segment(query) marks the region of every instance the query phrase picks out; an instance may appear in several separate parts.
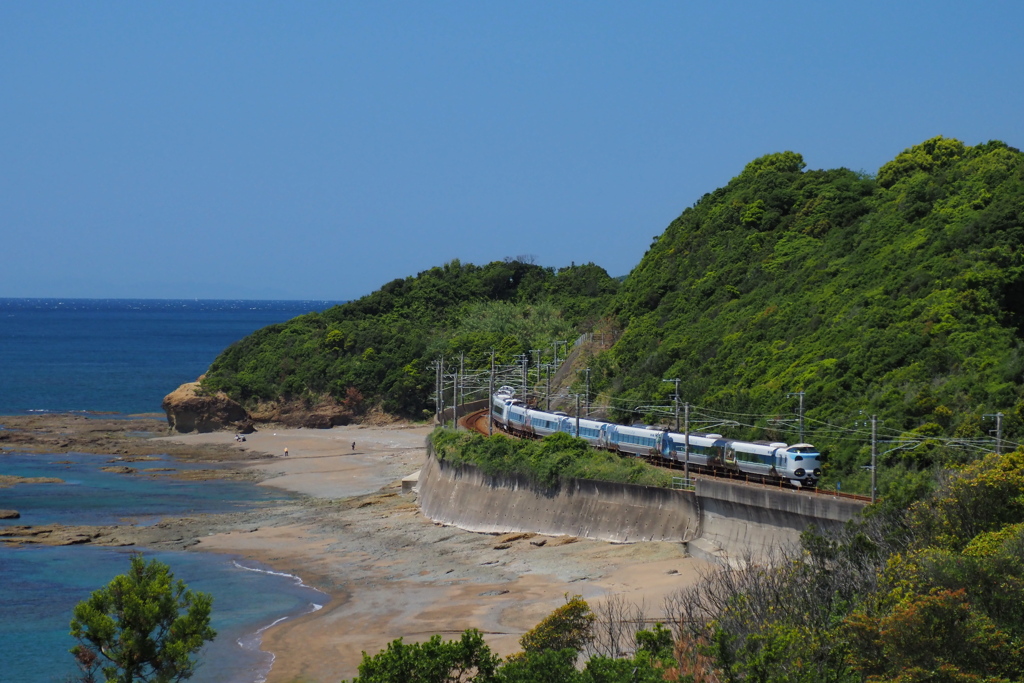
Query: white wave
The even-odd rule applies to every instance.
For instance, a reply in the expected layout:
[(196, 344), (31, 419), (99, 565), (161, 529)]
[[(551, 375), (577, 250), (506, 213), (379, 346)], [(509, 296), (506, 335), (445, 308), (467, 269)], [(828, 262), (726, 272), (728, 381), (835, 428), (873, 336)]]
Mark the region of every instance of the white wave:
[[(236, 641), (241, 648), (251, 651), (259, 651), (262, 644), (262, 634), (269, 629), (278, 624), (289, 619), (321, 610), (324, 605), (311, 602), (306, 610), (300, 614), (281, 617), (260, 628), (251, 635), (241, 638)], [(233, 559), (232, 564), (239, 569), (288, 578), (294, 581), (298, 586), (327, 595), (324, 591), (304, 583), (300, 577), (288, 573), (246, 566)], [(276, 659), (276, 655), (272, 652), (265, 652), (269, 657), (269, 662), (260, 670), (253, 683), (265, 683)]]
[(304, 583), (301, 577), (288, 573), (253, 567), (248, 567), (240, 563), (236, 560), (232, 560), (233, 565), (238, 568), (248, 571), (289, 578), (293, 580), (298, 586), (312, 590), (327, 595), (324, 591)]

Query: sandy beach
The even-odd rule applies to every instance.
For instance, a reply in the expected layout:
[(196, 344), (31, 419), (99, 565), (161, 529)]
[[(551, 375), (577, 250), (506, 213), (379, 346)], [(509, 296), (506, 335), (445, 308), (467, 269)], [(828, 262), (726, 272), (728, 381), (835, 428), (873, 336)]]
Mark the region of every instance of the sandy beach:
[(194, 544), (191, 549), (238, 554), (295, 575), (332, 596), (324, 609), (278, 625), (265, 632), (262, 648), (276, 657), (268, 683), (333, 681), (354, 676), (363, 651), (375, 653), (395, 638), (423, 640), (436, 633), (454, 638), (468, 627), (480, 628), (495, 651), (505, 655), (518, 649), (518, 637), (564, 601), (565, 594), (580, 594), (597, 606), (605, 596), (617, 595), (644, 606), (648, 618), (660, 617), (664, 597), (696, 580), (705, 563), (686, 556), (681, 544), (663, 543), (613, 544), (590, 540), (516, 534), (503, 537), (471, 533), (433, 523), (419, 513), (414, 494), (402, 494), (401, 479), (417, 471), (425, 456), (424, 440), (431, 428), (400, 426), (379, 427), (350, 426), (323, 430), (265, 428), (238, 444), (231, 433), (190, 434), (152, 439), (157, 444), (168, 441), (198, 450), (236, 448), (242, 457), (233, 464), (256, 472), (261, 483), (302, 495), (299, 501), (233, 520), (224, 520)]

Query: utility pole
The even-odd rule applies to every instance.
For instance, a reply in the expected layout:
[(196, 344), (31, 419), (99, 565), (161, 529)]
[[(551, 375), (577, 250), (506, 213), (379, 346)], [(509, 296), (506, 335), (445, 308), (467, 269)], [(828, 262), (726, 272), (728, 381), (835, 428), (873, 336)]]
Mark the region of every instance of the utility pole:
[(546, 411), (550, 412), (550, 378), (551, 364), (545, 364), (546, 376), (546, 391), (545, 395), (546, 399)]
[(876, 501), (876, 468), (877, 446), (877, 416), (873, 414), (871, 419), (872, 429), (871, 458), (871, 502), (873, 505)]
[(540, 355), (541, 349), (531, 349), (529, 353), (537, 353), (535, 365), (537, 369), (537, 380), (539, 384), (540, 378)]
[(460, 355), (460, 363), (459, 376), (461, 380), (459, 387), (459, 404), (465, 404), (464, 388), (465, 376), (464, 363), (465, 355), (463, 351)]
[(678, 434), (680, 425), (679, 422), (679, 384), (681, 380), (678, 378), (662, 380), (663, 384), (665, 382), (674, 383), (675, 389), (675, 394), (674, 392), (673, 397), (675, 420), (675, 430)]
[(557, 351), (559, 344), (565, 344), (569, 343), (565, 340), (559, 340), (553, 342), (555, 350), (555, 354), (554, 363), (557, 373), (558, 364), (558, 360)]
[(585, 405), (585, 411), (589, 418), (590, 412), (590, 368), (588, 367), (580, 371), (585, 373), (586, 382)]
[(438, 400), (438, 407), (439, 411), (438, 416), (438, 420), (439, 424), (444, 425), (444, 382), (444, 357), (442, 356), (439, 361), (438, 370), (438, 382), (437, 386)]
[(493, 413), (494, 379), (495, 352), (492, 348), (490, 358), (489, 386), (488, 393), (488, 434), (489, 436), (493, 435)]
[(458, 429), (458, 394), (459, 374), (457, 368), (453, 374), (453, 428), (456, 432)]
[(799, 443), (804, 443), (804, 399), (805, 391), (800, 391), (798, 392), (793, 392), (787, 393), (787, 397), (798, 396), (799, 398)]
[(996, 453), (1001, 455), (1001, 443), (1002, 439), (1001, 436), (1002, 432), (1001, 423), (1004, 415), (1000, 412), (993, 414), (986, 414), (982, 417), (990, 418), (994, 418), (996, 422), (996, 427), (995, 431), (996, 437)]
[(684, 405), (685, 415), (684, 449), (684, 477), (687, 485), (690, 485), (689, 468), (690, 446), (689, 433), (690, 429), (689, 424), (689, 413), (690, 405), (687, 401)]
[(575, 436), (578, 438), (580, 434), (580, 401), (579, 403), (580, 395), (575, 393), (576, 405), (576, 414), (575, 412), (576, 420), (576, 432)]

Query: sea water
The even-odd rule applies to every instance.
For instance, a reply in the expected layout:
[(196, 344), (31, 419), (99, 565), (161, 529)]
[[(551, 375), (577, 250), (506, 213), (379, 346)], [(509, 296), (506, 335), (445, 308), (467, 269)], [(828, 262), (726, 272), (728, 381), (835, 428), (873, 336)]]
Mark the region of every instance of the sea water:
[(31, 299), (0, 299), (0, 415), (23, 414), (30, 411), (92, 411), (130, 414), (160, 412), (162, 398), (185, 382), (195, 381), (223, 349), (257, 329), (313, 311), (324, 310), (337, 302), (321, 301), (235, 301)]
[[(331, 302), (243, 302), (28, 300), (0, 299), (0, 416), (37, 411), (90, 411), (132, 414), (157, 411), (162, 397), (183, 382), (195, 380), (223, 348), (258, 328), (328, 306)], [(251, 683), (264, 679), (274, 656), (259, 651), (260, 633), (272, 623), (320, 608), (328, 598), (295, 578), (240, 558), (210, 553), (151, 551), (143, 548), (55, 547), (0, 547), (0, 678), (25, 683), (67, 681), (77, 672), (69, 650), (75, 643), (68, 631), (74, 605), (127, 569), (132, 551), (164, 562), (191, 588), (214, 596), (213, 625), (219, 635), (200, 656), (202, 664), (193, 680), (202, 683)], [(178, 481), (159, 469), (186, 470), (197, 466), (166, 459), (126, 463), (140, 472), (130, 476), (102, 470), (115, 456), (88, 454), (29, 454), (5, 451), (0, 452), (0, 473), (61, 478), (62, 484), (24, 484), (0, 490), (0, 508), (20, 510), (22, 519), (2, 521), (0, 525), (152, 523), (162, 518), (245, 509), (285, 495), (241, 481)]]

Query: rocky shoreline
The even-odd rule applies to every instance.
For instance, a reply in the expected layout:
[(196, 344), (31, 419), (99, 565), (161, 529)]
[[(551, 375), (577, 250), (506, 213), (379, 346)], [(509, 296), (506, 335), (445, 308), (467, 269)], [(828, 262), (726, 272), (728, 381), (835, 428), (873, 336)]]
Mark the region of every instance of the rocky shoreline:
[(131, 468), (132, 459), (168, 454), (181, 461), (216, 464), (199, 476), (233, 476), (292, 492), (292, 498), (264, 503), (245, 512), (164, 519), (155, 524), (93, 527), (11, 525), (0, 527), (0, 543), (112, 545), (226, 553), (248, 558), (293, 575), (333, 597), (323, 610), (277, 625), (264, 634), (263, 647), (276, 655), (268, 683), (333, 681), (354, 676), (363, 651), (376, 652), (393, 639), (422, 640), (438, 632), (449, 637), (471, 627), (479, 628), (499, 654), (518, 650), (518, 637), (573, 593), (597, 602), (612, 592), (646, 608), (656, 617), (665, 596), (696, 580), (706, 564), (687, 556), (680, 543), (617, 544), (529, 534), (485, 535), (437, 524), (423, 517), (413, 494), (403, 494), (401, 479), (418, 470), (426, 457), (424, 439), (431, 427), (402, 424), (305, 429), (265, 425), (240, 444), (229, 431), (168, 435), (166, 422), (150, 416), (130, 420), (72, 415), (43, 415), (0, 419), (0, 464), (3, 451), (114, 453), (108, 466)]

